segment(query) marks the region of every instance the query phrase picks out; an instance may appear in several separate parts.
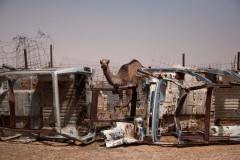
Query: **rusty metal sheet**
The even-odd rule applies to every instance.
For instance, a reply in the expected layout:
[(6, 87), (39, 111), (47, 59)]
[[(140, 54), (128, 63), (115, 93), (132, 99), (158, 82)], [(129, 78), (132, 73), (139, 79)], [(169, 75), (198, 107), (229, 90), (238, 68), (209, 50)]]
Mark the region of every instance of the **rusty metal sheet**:
[[(59, 87), (60, 101), (60, 117), (63, 127), (76, 125), (77, 123), (81, 121), (80, 119), (80, 115), (84, 113), (87, 114), (87, 108), (86, 97), (83, 93), (84, 96), (78, 94), (76, 89), (74, 88), (73, 83), (69, 78), (70, 77), (62, 77), (62, 80), (58, 83), (61, 87), (60, 89)], [(42, 99), (41, 99), (43, 106), (43, 126), (47, 127), (52, 126), (54, 126), (55, 122), (54, 116), (53, 101), (52, 97), (53, 97), (52, 87), (48, 82), (44, 83), (42, 81), (41, 86), (41, 91)]]

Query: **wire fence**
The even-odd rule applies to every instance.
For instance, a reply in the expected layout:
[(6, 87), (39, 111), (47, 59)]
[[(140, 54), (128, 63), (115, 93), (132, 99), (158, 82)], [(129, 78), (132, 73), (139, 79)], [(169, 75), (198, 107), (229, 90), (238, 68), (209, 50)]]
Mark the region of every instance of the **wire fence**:
[[(94, 69), (95, 71), (95, 75), (94, 73), (93, 79), (97, 86), (100, 87), (105, 87), (109, 86), (105, 77), (103, 73), (103, 71), (101, 67), (100, 62), (95, 62), (87, 60), (82, 60), (74, 59), (63, 57), (58, 61), (60, 62), (56, 62), (54, 65), (58, 67), (90, 67)], [(117, 73), (119, 69), (121, 67), (114, 64), (109, 63), (109, 67), (111, 71), (113, 74), (117, 74)]]
[(198, 64), (190, 65), (187, 67), (195, 69), (202, 68), (207, 68), (222, 69), (230, 70), (232, 69), (236, 69), (235, 65), (232, 63), (226, 63), (214, 62), (216, 63), (212, 63)]
[[(103, 73), (103, 71), (101, 68), (100, 62), (96, 62), (87, 60), (74, 59), (63, 57), (55, 64), (55, 66), (60, 67), (90, 67), (94, 69), (95, 71), (93, 78), (95, 85), (95, 86), (105, 88), (103, 87), (108, 87), (110, 86), (107, 81)], [(153, 59), (150, 66), (153, 68), (164, 68), (181, 67), (181, 65), (177, 62), (171, 61), (170, 59), (166, 59), (162, 58), (158, 60), (156, 58), (154, 59)], [(208, 68), (227, 69), (232, 69), (232, 64), (230, 63), (207, 63), (203, 64), (198, 64), (185, 66), (188, 68), (196, 69), (203, 68)], [(111, 63), (109, 63), (109, 67), (110, 69), (113, 74), (117, 74), (117, 73), (121, 66), (118, 63), (118, 65)]]
[[(27, 64), (29, 68), (37, 69), (41, 68), (45, 68), (50, 66), (50, 44), (53, 44), (53, 41), (50, 36), (45, 34), (39, 30), (38, 31), (37, 36), (30, 38), (24, 35), (18, 35), (13, 38), (11, 42), (6, 42), (0, 41), (0, 64), (5, 64), (11, 66), (15, 68), (25, 68), (26, 63), (24, 55), (24, 50), (26, 50), (27, 56)], [(87, 60), (77, 59), (63, 57), (58, 61), (54, 58), (54, 67), (90, 67), (94, 69), (95, 73), (93, 77), (94, 82), (100, 87), (108, 86), (109, 85), (104, 75), (99, 62), (95, 62)], [(218, 62), (210, 63), (198, 64), (188, 65), (185, 67), (194, 69), (205, 68), (230, 69), (236, 69), (236, 64), (234, 59), (234, 63), (222, 63)], [(181, 67), (181, 63), (174, 61), (170, 59), (162, 57), (158, 58), (154, 56), (150, 65), (153, 68), (164, 68), (177, 67)], [(117, 74), (117, 73), (121, 66), (111, 63), (109, 65), (110, 70), (113, 74)]]
[(180, 64), (180, 63), (174, 61), (170, 59), (161, 57), (159, 58), (153, 57), (152, 61), (150, 66), (153, 68), (168, 68), (176, 66)]
[[(197, 64), (185, 65), (186, 68), (197, 69), (202, 68), (206, 68), (223, 69), (229, 70), (233, 69), (237, 69), (236, 68), (237, 65), (235, 61), (235, 63), (230, 63), (214, 62), (211, 62), (207, 63)], [(153, 57), (152, 61), (150, 66), (153, 68), (165, 68), (178, 67), (182, 67), (182, 66), (181, 62), (177, 62), (170, 59), (160, 57), (160, 58)]]
[(15, 68), (25, 68), (25, 63), (26, 63), (24, 55), (24, 50), (26, 51), (27, 61), (27, 66), (30, 68), (42, 68), (47, 67), (49, 66), (50, 58), (50, 44), (54, 44), (50, 36), (45, 34), (39, 30), (38, 31), (37, 36), (33, 37), (28, 37), (25, 35), (18, 35), (13, 38), (11, 42), (6, 42), (0, 41), (0, 64), (4, 64), (9, 65)]

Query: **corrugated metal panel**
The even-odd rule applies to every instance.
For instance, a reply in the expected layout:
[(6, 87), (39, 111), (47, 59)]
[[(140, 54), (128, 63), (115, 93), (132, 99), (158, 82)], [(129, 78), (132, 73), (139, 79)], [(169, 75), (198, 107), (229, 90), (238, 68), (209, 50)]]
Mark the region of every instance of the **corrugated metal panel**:
[[(81, 123), (81, 119), (85, 116), (86, 116), (87, 108), (86, 99), (86, 95), (84, 92), (82, 95), (78, 95), (77, 91), (74, 87), (70, 80), (66, 79), (65, 80), (67, 81), (59, 81), (59, 88), (60, 110), (60, 114), (61, 122), (63, 127), (75, 125)], [(48, 83), (46, 82), (42, 83), (42, 94), (43, 114), (43, 126), (45, 127), (54, 126), (55, 122), (54, 114), (53, 101), (53, 97), (52, 86)]]
[(236, 118), (240, 117), (240, 87), (234, 86), (231, 88), (216, 88), (213, 90), (212, 105), (211, 110), (214, 111), (215, 111), (215, 118)]

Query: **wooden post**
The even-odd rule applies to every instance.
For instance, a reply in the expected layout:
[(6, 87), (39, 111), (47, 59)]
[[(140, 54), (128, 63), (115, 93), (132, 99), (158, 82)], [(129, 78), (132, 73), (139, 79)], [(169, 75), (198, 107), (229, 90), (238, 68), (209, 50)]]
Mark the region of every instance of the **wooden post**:
[(25, 69), (28, 69), (28, 65), (27, 56), (27, 52), (25, 48), (24, 51), (24, 55), (25, 65)]
[(52, 47), (52, 43), (50, 46), (50, 66), (48, 67), (52, 68), (53, 66), (53, 58)]
[(237, 63), (237, 70), (240, 70), (240, 52), (238, 52)]

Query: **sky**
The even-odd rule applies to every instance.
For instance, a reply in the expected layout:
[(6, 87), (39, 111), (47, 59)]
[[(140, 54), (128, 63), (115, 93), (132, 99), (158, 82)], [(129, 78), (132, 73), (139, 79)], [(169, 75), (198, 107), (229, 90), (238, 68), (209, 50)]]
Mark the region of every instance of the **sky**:
[(52, 37), (54, 44), (54, 58), (64, 57), (94, 61), (99, 62), (102, 58), (110, 59), (110, 63), (116, 64), (124, 64), (133, 59), (137, 59), (145, 66), (149, 66), (155, 60), (161, 60), (166, 59), (172, 62), (181, 62), (183, 52), (186, 57), (186, 65), (213, 63), (229, 63), (233, 61), (235, 56), (240, 50), (240, 0), (67, 0), (6, 0), (0, 0), (0, 40), (5, 41), (11, 41), (14, 36), (23, 34), (31, 37), (36, 36), (38, 29)]

